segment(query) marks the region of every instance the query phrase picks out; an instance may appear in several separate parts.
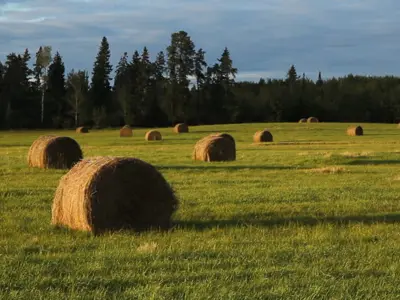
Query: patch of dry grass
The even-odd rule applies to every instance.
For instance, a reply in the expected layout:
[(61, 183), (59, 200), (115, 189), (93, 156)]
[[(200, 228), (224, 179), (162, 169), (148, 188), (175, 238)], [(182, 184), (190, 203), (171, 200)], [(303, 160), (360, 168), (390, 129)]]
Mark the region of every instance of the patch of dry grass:
[(370, 157), (374, 155), (374, 152), (369, 151), (355, 152), (349, 152), (347, 151), (342, 153), (339, 155), (349, 158), (365, 158)]
[(347, 171), (344, 167), (336, 166), (327, 166), (329, 167), (316, 168), (308, 170), (306, 171), (309, 173), (315, 173), (332, 174), (337, 174), (347, 172)]

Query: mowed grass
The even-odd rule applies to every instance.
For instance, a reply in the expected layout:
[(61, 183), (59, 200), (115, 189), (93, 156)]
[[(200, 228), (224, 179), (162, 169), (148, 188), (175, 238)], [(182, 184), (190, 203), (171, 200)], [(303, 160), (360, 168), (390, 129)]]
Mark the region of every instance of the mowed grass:
[[(165, 140), (158, 142), (144, 141), (145, 129), (134, 130), (134, 138), (120, 138), (118, 130), (92, 131), (88, 134), (77, 134), (72, 131), (14, 131), (0, 132), (0, 299), (398, 299), (400, 294), (400, 130), (393, 124), (361, 124), (366, 135), (352, 138), (345, 134), (348, 124), (308, 124), (269, 123), (191, 127), (188, 134), (174, 134), (171, 128), (159, 128)], [(87, 233), (53, 228), (50, 223), (52, 199), (60, 178), (66, 171), (27, 168), (26, 157), (30, 144), (43, 133), (71, 136), (80, 143), (85, 156), (133, 156), (154, 164), (175, 189), (180, 200), (180, 208), (174, 216), (175, 227), (168, 233), (152, 232), (140, 234), (121, 232), (95, 237)], [(200, 138), (213, 132), (226, 132), (233, 135), (237, 143), (237, 162), (209, 163), (192, 161), (191, 156), (194, 144)], [(275, 142), (263, 145), (253, 145), (252, 137), (256, 130), (270, 128)]]

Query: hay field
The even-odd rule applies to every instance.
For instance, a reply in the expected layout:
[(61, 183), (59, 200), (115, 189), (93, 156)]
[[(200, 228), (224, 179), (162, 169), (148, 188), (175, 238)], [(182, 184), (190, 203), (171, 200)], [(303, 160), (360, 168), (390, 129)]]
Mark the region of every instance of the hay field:
[[(365, 135), (354, 137), (345, 135), (348, 124), (323, 123), (305, 124), (271, 123), (190, 127), (189, 133), (175, 134), (171, 128), (158, 129), (163, 137), (162, 141), (145, 142), (144, 136), (148, 129), (134, 130), (133, 138), (119, 138), (119, 130), (92, 130), (87, 134), (79, 134), (74, 131), (50, 131), (0, 132), (0, 299), (377, 299), (399, 299), (400, 288), (400, 131), (395, 124), (361, 124)], [(138, 157), (154, 165), (174, 187), (180, 200), (180, 207), (174, 217), (175, 229), (168, 233), (151, 232), (138, 235), (128, 232), (117, 233), (96, 237), (86, 233), (54, 228), (50, 225), (52, 200), (60, 178), (66, 171), (27, 168), (26, 156), (31, 143), (41, 134), (67, 135), (77, 140), (81, 146), (85, 157), (102, 155)], [(236, 139), (237, 160), (233, 162), (206, 163), (192, 160), (193, 147), (197, 140), (213, 132), (227, 132)], [(253, 133), (268, 127), (274, 137), (274, 143), (262, 145), (253, 144)]]

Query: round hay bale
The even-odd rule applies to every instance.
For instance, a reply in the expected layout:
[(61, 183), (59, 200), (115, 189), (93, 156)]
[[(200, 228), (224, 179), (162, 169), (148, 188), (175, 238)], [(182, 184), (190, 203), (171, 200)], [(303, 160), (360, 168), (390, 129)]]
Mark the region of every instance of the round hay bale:
[(80, 127), (76, 128), (76, 133), (89, 133), (89, 129), (86, 127)]
[(58, 226), (64, 226), (72, 229), (92, 232), (94, 234), (125, 229), (140, 231), (151, 229), (168, 229), (172, 226), (171, 218), (178, 206), (178, 201), (171, 187), (161, 174), (150, 164), (136, 158), (118, 157), (94, 157), (82, 161), (74, 166), (60, 181), (54, 197), (52, 208), (52, 224)]
[(363, 128), (361, 126), (357, 126), (355, 127), (351, 127), (347, 129), (347, 135), (352, 136), (362, 136), (363, 134)]
[(162, 136), (160, 132), (155, 130), (151, 130), (147, 132), (145, 136), (145, 140), (147, 141), (162, 140)]
[(193, 159), (198, 160), (210, 162), (213, 161), (232, 161), (236, 160), (236, 148), (235, 141), (231, 135), (225, 134), (213, 134), (202, 139), (198, 141), (195, 145), (193, 153)]
[(83, 153), (78, 143), (73, 139), (69, 137), (63, 137), (53, 136), (41, 136), (31, 144), (28, 154), (28, 165), (32, 167), (59, 169), (69, 169), (83, 158)]
[(320, 121), (315, 117), (310, 117), (307, 119), (307, 123), (317, 123)]
[(130, 126), (128, 125), (123, 126), (120, 130), (120, 137), (131, 137), (133, 136), (133, 132)]
[(189, 129), (187, 125), (183, 123), (178, 123), (180, 124), (176, 124), (174, 128), (174, 132), (177, 133), (188, 133), (189, 131)]
[(253, 139), (254, 142), (256, 143), (269, 142), (273, 142), (273, 137), (271, 133), (267, 130), (261, 130), (263, 131), (258, 131), (254, 134)]
[(305, 118), (303, 118), (299, 120), (299, 123), (307, 123), (307, 119)]

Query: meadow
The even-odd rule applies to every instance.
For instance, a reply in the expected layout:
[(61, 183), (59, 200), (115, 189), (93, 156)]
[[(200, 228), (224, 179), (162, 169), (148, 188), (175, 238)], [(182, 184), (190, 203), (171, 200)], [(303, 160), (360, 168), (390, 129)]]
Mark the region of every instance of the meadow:
[[(190, 126), (190, 133), (177, 135), (169, 128), (160, 128), (164, 141), (148, 142), (144, 140), (146, 129), (134, 129), (134, 138), (120, 138), (117, 130), (93, 130), (88, 134), (78, 134), (73, 131), (0, 131), (0, 299), (378, 299), (400, 299), (400, 131), (395, 124), (362, 124), (365, 136), (350, 137), (346, 135), (347, 123), (292, 124), (284, 123)], [(26, 158), (31, 143), (42, 134), (55, 134), (73, 137), (81, 146), (85, 156), (130, 156), (139, 158), (156, 166), (176, 191), (181, 205), (174, 216), (174, 228), (168, 232), (148, 232), (137, 234), (127, 231), (98, 236), (51, 226), (51, 203), (60, 178), (68, 171), (35, 169), (27, 167)], [(215, 132), (227, 132), (235, 138), (237, 147), (237, 161), (207, 163), (191, 160), (194, 143), (204, 136)], [(260, 145), (253, 144), (252, 137), (256, 130), (269, 128), (274, 137), (274, 142)]]

